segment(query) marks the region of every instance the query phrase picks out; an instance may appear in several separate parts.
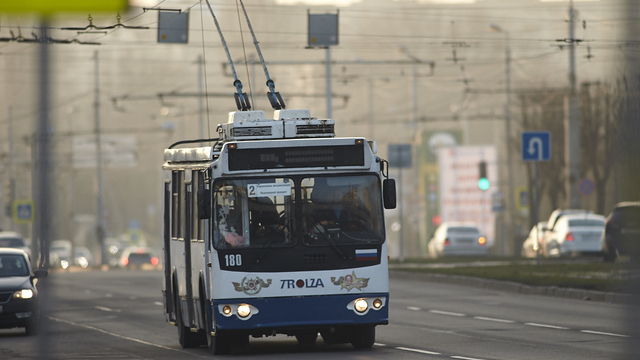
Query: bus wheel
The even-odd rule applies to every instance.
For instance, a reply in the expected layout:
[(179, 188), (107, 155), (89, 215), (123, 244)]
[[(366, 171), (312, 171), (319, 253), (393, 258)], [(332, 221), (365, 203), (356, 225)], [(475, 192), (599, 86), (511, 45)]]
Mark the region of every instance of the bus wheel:
[(375, 341), (375, 326), (366, 326), (368, 327), (357, 328), (354, 332), (353, 337), (351, 343), (354, 348), (359, 349), (371, 348)]
[(307, 330), (305, 331), (301, 331), (295, 334), (295, 336), (299, 344), (305, 346), (310, 346), (315, 344), (317, 338), (318, 332), (313, 330)]
[(208, 346), (210, 350), (213, 355), (222, 355), (230, 353), (231, 348), (230, 344), (230, 340), (226, 334), (222, 332), (218, 331), (212, 336), (210, 330), (207, 334), (207, 338)]
[(192, 333), (189, 327), (183, 325), (182, 315), (182, 311), (180, 303), (176, 298), (176, 324), (178, 328), (179, 344), (184, 348), (193, 348), (199, 346), (199, 337), (197, 333)]

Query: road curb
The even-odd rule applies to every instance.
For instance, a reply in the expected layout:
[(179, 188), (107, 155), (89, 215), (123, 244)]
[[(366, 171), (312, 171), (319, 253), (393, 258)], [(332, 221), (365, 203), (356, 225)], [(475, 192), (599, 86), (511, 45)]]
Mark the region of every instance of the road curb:
[(492, 290), (530, 295), (548, 296), (587, 301), (593, 301), (620, 304), (640, 303), (640, 297), (633, 296), (628, 294), (596, 291), (568, 288), (555, 287), (533, 286), (524, 285), (519, 283), (504, 281), (492, 280), (456, 275), (435, 274), (401, 270), (402, 269), (389, 269), (389, 275), (390, 279), (408, 279), (474, 287)]

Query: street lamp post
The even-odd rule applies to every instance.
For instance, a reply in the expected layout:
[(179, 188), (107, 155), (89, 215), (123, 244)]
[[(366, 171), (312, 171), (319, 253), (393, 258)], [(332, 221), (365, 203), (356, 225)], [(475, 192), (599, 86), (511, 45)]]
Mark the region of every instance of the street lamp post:
[[(491, 23), (490, 28), (492, 31), (505, 34), (505, 86), (506, 100), (504, 112), (505, 122), (505, 148), (507, 159), (506, 167), (507, 189), (507, 193), (504, 197), (505, 201), (505, 207), (508, 214), (507, 218), (509, 221), (507, 228), (507, 234), (509, 239), (514, 239), (514, 208), (513, 203), (514, 193), (513, 180), (512, 161), (510, 121), (510, 95), (511, 91), (510, 72), (511, 55), (510, 52), (510, 37), (509, 32), (497, 25)], [(502, 241), (501, 255), (504, 255), (506, 238)]]

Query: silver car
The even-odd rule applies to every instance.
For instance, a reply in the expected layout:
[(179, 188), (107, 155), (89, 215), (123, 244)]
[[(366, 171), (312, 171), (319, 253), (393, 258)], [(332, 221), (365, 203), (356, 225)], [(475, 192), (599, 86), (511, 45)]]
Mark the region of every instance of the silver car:
[(601, 241), (602, 235), (605, 229), (605, 216), (589, 213), (582, 214), (570, 214), (560, 217), (550, 234), (545, 238), (546, 244), (547, 252), (550, 257), (556, 257), (580, 254), (601, 254)]
[(429, 253), (432, 258), (436, 258), (442, 256), (482, 256), (487, 255), (488, 249), (487, 239), (481, 234), (477, 225), (473, 223), (459, 222), (443, 222), (436, 230), (433, 237), (428, 244)]

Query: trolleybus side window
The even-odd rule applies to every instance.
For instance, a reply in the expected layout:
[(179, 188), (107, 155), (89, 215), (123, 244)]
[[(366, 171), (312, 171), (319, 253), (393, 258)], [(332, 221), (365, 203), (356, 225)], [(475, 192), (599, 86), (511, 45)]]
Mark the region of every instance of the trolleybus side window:
[(272, 247), (293, 245), (294, 207), (293, 197), (294, 199), (293, 181), (289, 179), (264, 179), (225, 180), (216, 182), (213, 187), (214, 209), (213, 213), (214, 221), (214, 244), (217, 249), (246, 247), (255, 248)]
[(308, 245), (335, 245), (373, 243), (380, 243), (384, 241), (384, 235), (382, 205), (380, 201), (380, 190), (379, 179), (373, 175), (354, 175), (350, 176), (320, 177), (303, 179), (301, 183), (303, 201), (302, 206), (304, 234), (304, 243)]
[(192, 240), (202, 240), (204, 239), (202, 230), (203, 226), (203, 220), (199, 220), (198, 207), (198, 201), (197, 197), (198, 189), (202, 189), (204, 187), (203, 182), (203, 174), (198, 170), (192, 170), (192, 185), (193, 183), (192, 192), (192, 222), (193, 226), (192, 231)]
[(173, 171), (172, 176), (172, 217), (171, 236), (173, 239), (184, 238), (184, 232), (183, 225), (184, 223), (184, 198), (182, 195), (184, 191), (184, 171)]

